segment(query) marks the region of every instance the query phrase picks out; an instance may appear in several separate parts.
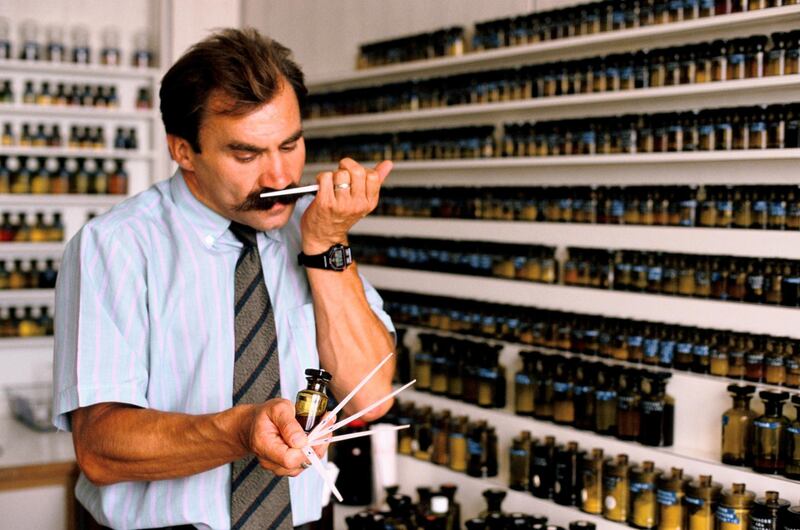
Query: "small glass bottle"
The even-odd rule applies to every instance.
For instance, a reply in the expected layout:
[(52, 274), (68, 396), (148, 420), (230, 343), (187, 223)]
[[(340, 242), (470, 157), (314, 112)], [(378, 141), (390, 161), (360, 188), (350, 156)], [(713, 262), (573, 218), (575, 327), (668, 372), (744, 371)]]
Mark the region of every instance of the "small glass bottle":
[(794, 480), (800, 480), (800, 393), (791, 397), (791, 402), (796, 411), (796, 418), (787, 427), (786, 466), (784, 470), (784, 476)]
[(467, 470), (468, 458), (468, 443), (467, 439), (468, 421), (467, 417), (463, 416), (454, 419), (451, 427), (449, 439), (449, 468), (458, 472), (464, 472)]
[(657, 480), (656, 498), (658, 506), (658, 530), (683, 530), (684, 526), (684, 499), (686, 488), (691, 481), (691, 477), (684, 477), (682, 468), (672, 468), (670, 476), (663, 475)]
[(766, 491), (765, 497), (756, 499), (751, 509), (748, 520), (749, 530), (777, 530), (784, 527), (783, 522), (790, 506), (790, 502), (785, 499), (781, 499), (778, 491)]
[(628, 462), (628, 456), (625, 454), (619, 454), (615, 460), (605, 462), (603, 473), (603, 495), (604, 499), (603, 510), (603, 517), (609, 520), (623, 523), (627, 520), (629, 504), (629, 472), (630, 466)]
[(528, 416), (532, 416), (534, 412), (534, 388), (532, 378), (535, 352), (526, 351), (520, 352), (523, 362), (523, 367), (515, 376), (515, 413), (519, 415)]
[(432, 358), (431, 354), (432, 346), (435, 336), (428, 334), (419, 334), (420, 346), (420, 350), (414, 356), (414, 377), (416, 380), (415, 389), (421, 391), (429, 391), (431, 387), (432, 367)]
[(760, 391), (759, 396), (764, 403), (765, 413), (753, 421), (754, 429), (754, 446), (753, 469), (758, 472), (772, 474), (783, 473), (785, 466), (785, 449), (786, 439), (785, 431), (789, 422), (787, 418), (782, 414), (783, 404), (790, 397), (787, 392)]
[(640, 402), (641, 416), (641, 426), (638, 441), (644, 445), (669, 447), (673, 444), (674, 422), (674, 398), (666, 393), (666, 386), (671, 374), (667, 372), (646, 373), (642, 379), (641, 388), (643, 395)]
[(755, 493), (747, 490), (745, 484), (741, 483), (733, 483), (731, 489), (724, 489), (722, 492), (721, 500), (716, 512), (717, 526), (717, 530), (748, 530), (748, 518), (755, 499)]
[(587, 513), (598, 515), (602, 513), (603, 509), (603, 471), (606, 460), (611, 461), (604, 457), (604, 452), (602, 448), (593, 448), (590, 455), (585, 455), (582, 461), (581, 470), (581, 485), (580, 506), (581, 510)]
[(652, 461), (644, 461), (641, 466), (635, 466), (630, 472), (630, 510), (627, 521), (630, 526), (644, 530), (656, 529), (658, 513), (656, 499), (656, 483), (662, 474), (662, 470), (656, 469)]
[(553, 498), (556, 503), (567, 506), (574, 506), (578, 504), (579, 495), (581, 490), (581, 480), (580, 465), (583, 460), (585, 452), (579, 450), (577, 442), (569, 441), (566, 446), (557, 448), (555, 459), (555, 477), (553, 493)]
[(575, 382), (573, 390), (573, 406), (575, 413), (575, 420), (574, 424), (575, 428), (590, 430), (594, 428), (596, 410), (595, 401), (595, 390), (594, 381), (596, 368), (594, 363), (579, 363), (575, 369)]
[(573, 399), (573, 393), (572, 370), (570, 364), (570, 360), (565, 357), (560, 356), (556, 356), (553, 380), (553, 421), (557, 423), (570, 425), (574, 422), (575, 414)]
[(509, 487), (515, 490), (524, 491), (528, 489), (530, 478), (530, 456), (531, 438), (530, 431), (521, 431), (520, 436), (513, 438), (510, 453), (510, 474)]
[(532, 445), (531, 454), (531, 479), (530, 490), (534, 496), (545, 499), (552, 498), (555, 480), (555, 464), (556, 446), (555, 437), (551, 436), (545, 436), (544, 443)]
[(721, 484), (712, 481), (711, 475), (700, 475), (697, 480), (691, 481), (687, 487), (684, 499), (684, 503), (686, 515), (686, 522), (685, 526), (686, 530), (715, 530), (715, 519), (714, 517), (722, 488)]
[(298, 392), (295, 406), (296, 418), (307, 434), (312, 431), (321, 420), (327, 410), (328, 398), (325, 392), (332, 379), (332, 375), (328, 372), (320, 368), (321, 369), (309, 369), (305, 370), (305, 375), (308, 383), (307, 388)]
[(601, 434), (613, 435), (616, 433), (618, 420), (617, 415), (617, 409), (618, 395), (615, 383), (616, 370), (612, 367), (603, 367), (597, 370), (597, 379), (595, 393), (596, 416), (595, 423), (595, 431)]
[(733, 398), (733, 407), (722, 414), (722, 462), (731, 465), (742, 466), (750, 464), (752, 455), (748, 453), (748, 449), (752, 447), (753, 439), (753, 422), (758, 415), (750, 409), (750, 401), (756, 389), (751, 385), (744, 385), (731, 384), (726, 388)]
[(641, 430), (641, 417), (639, 387), (639, 383), (641, 374), (636, 370), (623, 370), (620, 374), (618, 380), (617, 417), (617, 423), (616, 436), (623, 440), (635, 440), (639, 437)]

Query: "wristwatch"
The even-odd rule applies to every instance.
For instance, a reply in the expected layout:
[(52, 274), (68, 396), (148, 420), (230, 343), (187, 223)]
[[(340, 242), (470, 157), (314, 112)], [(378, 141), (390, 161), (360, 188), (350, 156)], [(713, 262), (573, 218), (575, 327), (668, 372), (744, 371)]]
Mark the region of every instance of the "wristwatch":
[(321, 254), (311, 255), (307, 255), (302, 252), (297, 255), (298, 264), (310, 268), (315, 268), (340, 272), (345, 270), (352, 262), (352, 255), (350, 247), (337, 243)]

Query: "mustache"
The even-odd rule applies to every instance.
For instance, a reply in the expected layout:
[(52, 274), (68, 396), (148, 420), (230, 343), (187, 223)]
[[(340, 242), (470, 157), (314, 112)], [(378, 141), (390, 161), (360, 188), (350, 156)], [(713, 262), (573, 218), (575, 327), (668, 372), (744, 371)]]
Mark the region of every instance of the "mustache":
[[(263, 188), (248, 195), (244, 201), (234, 208), (235, 211), (243, 212), (244, 211), (263, 211), (271, 209), (274, 205), (279, 204), (289, 205), (294, 203), (305, 194), (295, 194), (264, 198), (260, 197), (260, 194), (272, 192), (281, 190), (270, 188)], [(282, 189), (286, 190), (298, 188), (296, 184), (292, 183)]]

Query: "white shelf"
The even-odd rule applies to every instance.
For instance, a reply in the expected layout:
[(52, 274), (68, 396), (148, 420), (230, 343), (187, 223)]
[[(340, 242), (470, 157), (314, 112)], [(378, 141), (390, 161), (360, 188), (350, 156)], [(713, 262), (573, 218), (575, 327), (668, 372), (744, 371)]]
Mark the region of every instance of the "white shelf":
[(26, 61), (15, 59), (1, 59), (0, 64), (0, 70), (7, 72), (17, 72), (35, 74), (60, 74), (73, 76), (77, 75), (105, 80), (117, 78), (130, 79), (139, 79), (152, 82), (158, 80), (160, 76), (160, 70), (156, 68), (137, 68), (126, 66), (113, 66), (97, 64), (59, 63), (44, 61)]
[(460, 56), (418, 61), (348, 72), (308, 80), (309, 91), (316, 92), (372, 84), (379, 84), (414, 78), (421, 75), (437, 76), (524, 63), (534, 63), (557, 58), (566, 58), (597, 54), (600, 48), (606, 53), (650, 47), (658, 39), (658, 46), (665, 46), (671, 43), (708, 41), (726, 34), (744, 36), (744, 31), (776, 32), (775, 24), (790, 24), (800, 19), (800, 6), (786, 6), (749, 12), (703, 18), (690, 21), (623, 30), (471, 53)]
[(574, 507), (560, 505), (548, 500), (538, 498), (529, 493), (508, 489), (508, 485), (495, 477), (487, 479), (474, 477), (405, 455), (399, 455), (398, 469), (401, 486), (400, 493), (414, 496), (413, 488), (426, 486), (435, 489), (442, 484), (449, 483), (457, 485), (456, 500), (461, 506), (462, 523), (477, 516), (485, 509), (486, 505), (482, 492), (490, 488), (499, 488), (507, 490), (507, 495), (502, 505), (504, 511), (508, 513), (515, 512), (544, 515), (548, 517), (548, 524), (558, 525), (567, 528), (570, 522), (578, 520), (591, 521), (601, 530), (613, 530), (630, 529), (627, 525), (610, 521), (598, 516), (585, 513)]
[(41, 350), (52, 350), (54, 345), (54, 338), (51, 336), (46, 336), (42, 337), (22, 337), (0, 338), (0, 351), (18, 351)]
[(401, 237), (431, 238), (486, 241), (508, 243), (545, 245), (561, 247), (618, 248), (634, 250), (721, 255), (800, 259), (800, 231), (788, 231), (686, 227), (556, 223), (517, 221), (496, 221), (426, 218), (382, 217), (373, 215), (362, 220), (350, 230), (352, 234)]
[[(576, 441), (581, 449), (588, 451), (595, 447), (603, 448), (607, 456), (623, 453), (628, 454), (632, 463), (640, 463), (647, 460), (653, 461), (659, 469), (668, 470), (672, 467), (682, 467), (687, 475), (709, 474), (728, 488), (732, 482), (746, 482), (748, 489), (757, 491), (760, 497), (767, 489), (780, 491), (783, 496), (791, 496), (790, 492), (800, 487), (800, 483), (780, 476), (759, 474), (748, 468), (725, 465), (720, 462), (715, 448), (705, 454), (697, 452), (689, 453), (679, 448), (650, 447), (633, 442), (628, 442), (554, 423), (516, 415), (502, 410), (481, 408), (477, 406), (435, 395), (409, 390), (399, 396), (401, 401), (412, 401), (419, 404), (431, 406), (435, 411), (448, 409), (455, 415), (468, 415), (471, 420), (483, 419), (496, 428), (499, 442), (501, 468), (498, 477), (482, 481), (501, 487), (507, 487), (509, 474), (507, 451), (511, 444), (511, 439), (523, 430), (530, 430), (534, 437), (555, 436), (557, 444)], [(690, 399), (688, 394), (676, 397), (679, 405), (682, 396), (685, 401)]]
[(358, 268), (376, 288), (518, 305), (544, 309), (701, 327), (800, 338), (800, 329), (797, 325), (800, 309), (663, 295), (648, 294), (570, 286), (541, 284), (530, 282), (363, 265)]
[(107, 195), (53, 194), (0, 194), (0, 208), (10, 208), (22, 210), (29, 207), (59, 208), (66, 207), (110, 207), (126, 199), (128, 195)]
[(64, 106), (21, 104), (0, 104), (0, 115), (18, 115), (28, 117), (71, 117), (98, 120), (155, 120), (158, 116), (154, 109), (129, 110), (99, 108), (84, 106)]
[(62, 242), (34, 243), (25, 243), (5, 242), (0, 244), (0, 259), (10, 259), (26, 257), (53, 257), (57, 258), (61, 256), (66, 245)]
[(18, 156), (49, 157), (88, 158), (100, 158), (134, 160), (153, 160), (155, 156), (153, 152), (141, 151), (133, 149), (129, 150), (109, 149), (89, 149), (67, 148), (39, 147), (41, 148), (29, 147), (0, 147), (0, 156), (7, 156), (14, 155)]
[(612, 116), (618, 113), (636, 112), (631, 105), (635, 103), (645, 105), (649, 112), (710, 107), (764, 104), (779, 101), (793, 101), (797, 99), (797, 91), (800, 86), (800, 74), (793, 75), (631, 90), (537, 98), (484, 104), (468, 104), (414, 111), (402, 111), (313, 119), (304, 121), (304, 131), (311, 137), (320, 135), (349, 134), (374, 130), (385, 132), (412, 127), (435, 127), (463, 125), (480, 123), (515, 122), (536, 119), (568, 118), (594, 116)]
[(51, 306), (54, 304), (55, 294), (55, 289), (20, 289), (18, 290), (0, 290), (0, 305), (20, 307), (25, 306), (36, 306), (47, 305)]

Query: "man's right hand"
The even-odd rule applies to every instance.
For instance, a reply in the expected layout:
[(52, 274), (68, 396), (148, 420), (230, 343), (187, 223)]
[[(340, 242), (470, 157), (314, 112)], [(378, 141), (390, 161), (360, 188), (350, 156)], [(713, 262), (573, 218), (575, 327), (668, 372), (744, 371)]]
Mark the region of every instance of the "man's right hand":
[[(307, 436), (295, 418), (295, 408), (291, 401), (284, 399), (276, 398), (259, 405), (254, 406), (249, 424), (244, 427), (245, 438), (244, 442), (249, 452), (255, 455), (262, 467), (280, 476), (296, 476), (303, 471), (301, 464), (307, 462), (307, 457), (300, 451), (307, 443)], [(320, 458), (327, 452), (327, 444), (313, 447), (315, 451)]]

